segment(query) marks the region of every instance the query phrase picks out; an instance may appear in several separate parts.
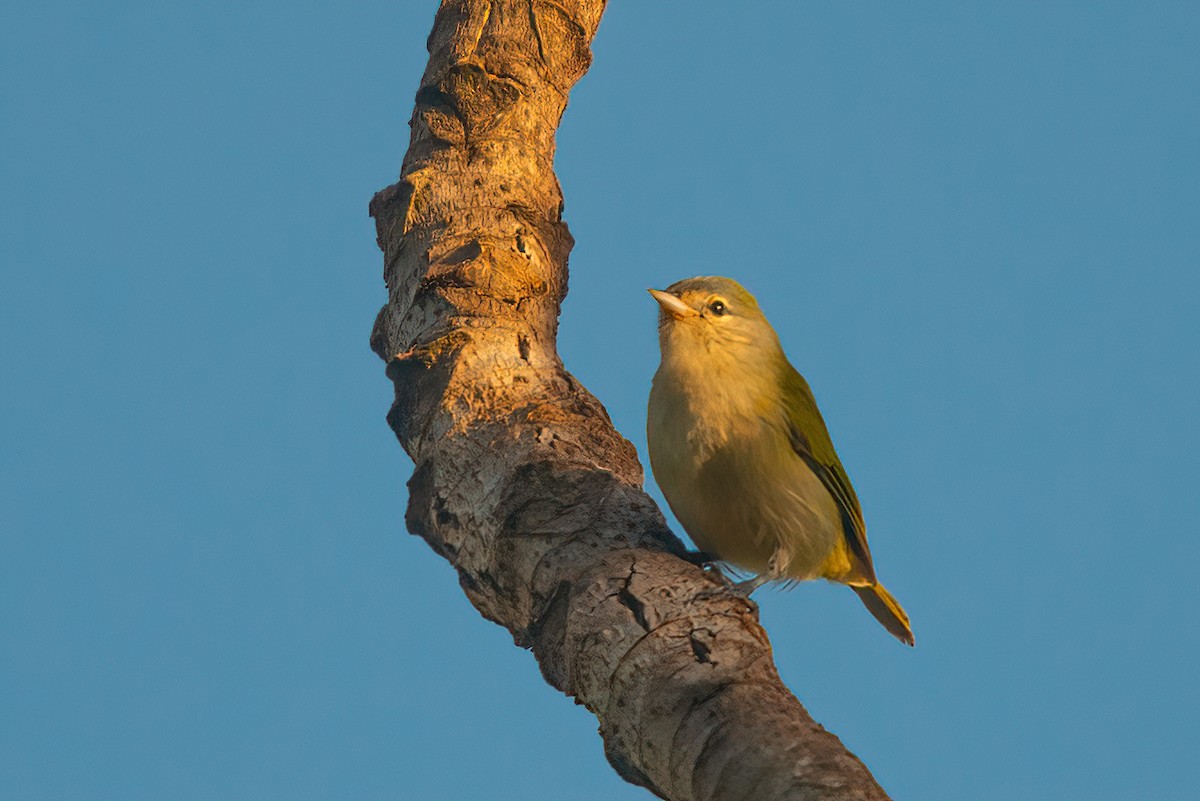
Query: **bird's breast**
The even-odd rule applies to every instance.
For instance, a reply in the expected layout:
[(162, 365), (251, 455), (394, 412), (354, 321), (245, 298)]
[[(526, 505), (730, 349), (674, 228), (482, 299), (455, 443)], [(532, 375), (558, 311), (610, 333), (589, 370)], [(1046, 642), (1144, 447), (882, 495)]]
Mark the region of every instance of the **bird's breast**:
[(648, 419), (649, 454), (653, 473), (673, 512), (698, 546), (748, 571), (764, 573), (773, 555), (779, 550), (789, 566), (788, 573), (798, 578), (810, 578), (836, 545), (841, 525), (835, 500), (791, 447), (783, 411), (741, 395), (688, 391), (688, 386), (655, 377)]

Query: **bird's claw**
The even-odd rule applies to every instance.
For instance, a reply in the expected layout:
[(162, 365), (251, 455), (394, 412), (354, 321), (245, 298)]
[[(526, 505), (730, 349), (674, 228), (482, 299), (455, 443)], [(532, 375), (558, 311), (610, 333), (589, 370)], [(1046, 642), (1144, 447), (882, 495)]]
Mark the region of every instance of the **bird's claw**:
[(733, 581), (717, 569), (714, 573), (720, 578), (720, 585), (707, 588), (699, 591), (693, 596), (693, 600), (707, 600), (712, 598), (733, 596), (749, 602), (751, 593), (770, 579), (766, 576), (756, 576), (750, 579), (742, 581)]
[(686, 561), (692, 564), (703, 567), (714, 563), (719, 560), (712, 554), (708, 552), (700, 550), (694, 551), (686, 551), (678, 556)]

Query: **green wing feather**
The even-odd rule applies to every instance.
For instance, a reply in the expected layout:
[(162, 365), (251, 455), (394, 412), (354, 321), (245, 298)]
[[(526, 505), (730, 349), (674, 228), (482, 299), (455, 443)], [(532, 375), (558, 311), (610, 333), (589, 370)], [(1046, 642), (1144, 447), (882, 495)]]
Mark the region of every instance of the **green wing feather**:
[(783, 389), (792, 447), (819, 478), (838, 504), (843, 524), (843, 532), (850, 550), (861, 564), (865, 578), (874, 583), (876, 579), (866, 537), (865, 524), (860, 505), (849, 479), (837, 455), (828, 431), (807, 381), (790, 364), (786, 364)]

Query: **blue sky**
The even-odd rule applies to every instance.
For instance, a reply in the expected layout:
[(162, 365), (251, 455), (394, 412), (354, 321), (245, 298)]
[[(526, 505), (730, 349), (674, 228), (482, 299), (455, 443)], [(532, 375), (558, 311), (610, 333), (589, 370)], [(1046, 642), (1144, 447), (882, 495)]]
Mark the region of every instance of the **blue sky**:
[[(693, 274), (730, 274), (756, 292), (796, 365), (811, 381), (864, 506), (878, 571), (914, 619), (917, 649), (899, 647), (844, 589), (823, 584), (757, 594), (782, 675), (817, 719), (844, 739), (897, 799), (1185, 799), (1195, 795), (1191, 764), (1200, 739), (1197, 618), (1200, 290), (1200, 7), (1186, 3), (659, 3), (612, 2), (561, 128), (557, 164), (576, 245), (559, 346), (566, 360), (644, 455), (644, 402), (657, 360), (654, 304), (643, 291)], [(21, 0), (0, 11), (0, 676), (0, 799), (23, 799), (646, 799), (607, 768), (593, 718), (542, 683), (532, 657), (468, 606), (450, 568), (402, 528), (409, 463), (383, 422), (392, 391), (366, 339), (385, 290), (366, 201), (397, 175), (435, 3), (35, 3)]]

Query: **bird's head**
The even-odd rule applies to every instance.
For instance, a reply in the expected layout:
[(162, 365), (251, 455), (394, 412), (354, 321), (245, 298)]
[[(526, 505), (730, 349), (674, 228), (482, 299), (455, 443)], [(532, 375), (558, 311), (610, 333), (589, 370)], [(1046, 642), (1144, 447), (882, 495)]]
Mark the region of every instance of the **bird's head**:
[(754, 297), (736, 281), (725, 277), (703, 276), (679, 281), (664, 290), (648, 290), (660, 305), (659, 332), (664, 366), (674, 370), (730, 372), (755, 371), (760, 373), (783, 357), (778, 337), (760, 309)]

